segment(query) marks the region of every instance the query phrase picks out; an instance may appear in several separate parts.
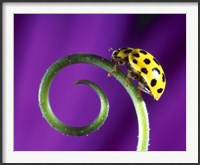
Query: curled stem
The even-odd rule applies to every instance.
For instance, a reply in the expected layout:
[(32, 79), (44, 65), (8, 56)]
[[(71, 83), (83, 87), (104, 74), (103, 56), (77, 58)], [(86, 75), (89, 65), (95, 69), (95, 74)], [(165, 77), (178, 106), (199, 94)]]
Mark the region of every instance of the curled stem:
[[(95, 65), (109, 72), (113, 71), (114, 64), (111, 62), (99, 56), (92, 54), (74, 54), (72, 55), (63, 57), (51, 65), (47, 70), (42, 79), (39, 90), (39, 105), (44, 117), (50, 125), (59, 131), (65, 134), (76, 136), (80, 136), (85, 135), (99, 128), (105, 121), (107, 117), (108, 113), (109, 106), (107, 98), (103, 91), (95, 84), (89, 81), (85, 80), (80, 80), (75, 84), (83, 84), (88, 85), (96, 91), (100, 98), (101, 104), (101, 109), (99, 114), (97, 118), (90, 124), (86, 126), (80, 127), (72, 127), (65, 124), (60, 121), (54, 114), (51, 108), (49, 101), (49, 90), (52, 82), (54, 78), (61, 69), (72, 64), (82, 63), (86, 63)], [(123, 86), (126, 90), (130, 96), (134, 104), (138, 121), (138, 140), (137, 151), (147, 151), (149, 143), (149, 124), (148, 115), (147, 111), (146, 106), (142, 98), (138, 93), (138, 90), (131, 81), (127, 87), (126, 84), (126, 74), (122, 70), (118, 69), (116, 73), (113, 75)]]

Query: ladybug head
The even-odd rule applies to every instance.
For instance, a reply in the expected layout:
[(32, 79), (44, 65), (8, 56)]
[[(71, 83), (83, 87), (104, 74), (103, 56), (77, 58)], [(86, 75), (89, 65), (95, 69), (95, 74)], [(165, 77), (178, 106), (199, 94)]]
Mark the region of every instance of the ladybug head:
[(112, 59), (112, 62), (118, 65), (124, 65), (128, 63), (128, 55), (123, 53), (122, 50), (118, 50), (120, 49), (113, 51), (111, 61)]

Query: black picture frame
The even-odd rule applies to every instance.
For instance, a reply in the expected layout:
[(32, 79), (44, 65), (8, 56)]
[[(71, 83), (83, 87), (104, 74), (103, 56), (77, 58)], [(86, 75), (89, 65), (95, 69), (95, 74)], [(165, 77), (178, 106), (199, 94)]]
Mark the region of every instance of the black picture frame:
[[(198, 3), (198, 10), (199, 8), (199, 1), (197, 0), (189, 0), (191, 1), (185, 0), (55, 0), (57, 1), (53, 0), (1, 0), (0, 3), (1, 7), (0, 8), (2, 15), (1, 13), (0, 21), (1, 25), (0, 30), (1, 28), (0, 41), (1, 42), (0, 49), (1, 54), (0, 59), (0, 63), (1, 67), (0, 76), (1, 81), (0, 84), (1, 84), (0, 91), (0, 97), (2, 98), (0, 101), (0, 109), (1, 107), (0, 114), (0, 121), (1, 119), (0, 128), (0, 149), (1, 147), (0, 154), (0, 162), (3, 163), (3, 145), (4, 145), (2, 141), (3, 140), (2, 135), (3, 137), (3, 126), (4, 126), (2, 122), (3, 106), (3, 45), (3, 40), (2, 36), (3, 28), (3, 21), (2, 23), (3, 17), (3, 4), (6, 3), (10, 3), (15, 2), (13, 3), (30, 2), (41, 2), (45, 3), (56, 2), (64, 2), (68, 3), (69, 2), (73, 2), (78, 3), (83, 2), (87, 3), (88, 2), (92, 3), (101, 2), (106, 4), (107, 3), (117, 3), (122, 2), (124, 3), (129, 2), (135, 3), (139, 2), (146, 3), (154, 3), (158, 2), (160, 3), (164, 2), (175, 3), (184, 3), (182, 2), (189, 3), (194, 2)], [(199, 12), (198, 14), (198, 26), (199, 24)], [(199, 48), (199, 43), (198, 46)], [(199, 76), (198, 77), (199, 79)]]

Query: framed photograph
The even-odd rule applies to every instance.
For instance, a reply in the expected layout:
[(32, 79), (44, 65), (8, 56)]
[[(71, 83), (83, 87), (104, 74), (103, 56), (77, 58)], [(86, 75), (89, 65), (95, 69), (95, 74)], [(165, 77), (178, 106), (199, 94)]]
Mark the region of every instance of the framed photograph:
[(130, 1), (63, 1), (20, 2), (7, 1), (1, 2), (2, 10), (2, 76), (2, 109), (1, 113), (2, 123), (2, 145), (1, 162), (6, 163), (198, 163), (198, 1), (167, 1), (157, 2), (128, 0)]

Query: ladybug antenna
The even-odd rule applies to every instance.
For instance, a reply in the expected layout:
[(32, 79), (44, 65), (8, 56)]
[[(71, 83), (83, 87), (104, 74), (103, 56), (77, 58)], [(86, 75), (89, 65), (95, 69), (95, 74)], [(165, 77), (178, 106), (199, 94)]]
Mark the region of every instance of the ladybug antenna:
[(112, 47), (108, 49), (109, 53), (110, 51), (114, 51), (114, 50)]

